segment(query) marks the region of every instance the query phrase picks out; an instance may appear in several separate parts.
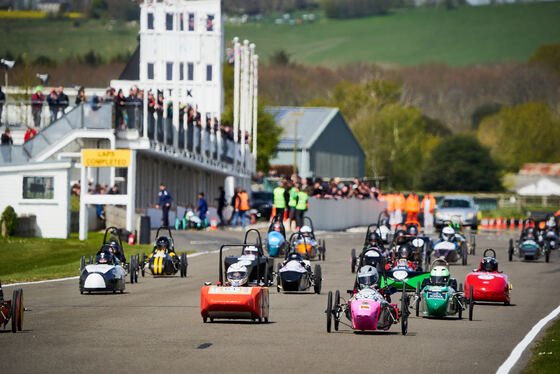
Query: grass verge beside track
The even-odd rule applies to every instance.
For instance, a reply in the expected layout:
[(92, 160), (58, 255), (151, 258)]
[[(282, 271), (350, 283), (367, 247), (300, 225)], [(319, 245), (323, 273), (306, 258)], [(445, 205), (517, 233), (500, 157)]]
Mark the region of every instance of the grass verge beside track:
[[(71, 234), (70, 239), (21, 238), (14, 237), (8, 238), (0, 238), (0, 280), (5, 284), (17, 282), (34, 281), (67, 277), (79, 275), (79, 265), (81, 256), (95, 255), (103, 240), (103, 233), (90, 232), (86, 241), (80, 241), (77, 234)], [(127, 259), (133, 254), (151, 251), (152, 245), (138, 245), (130, 246), (123, 242), (124, 249)]]
[(535, 347), (532, 349), (533, 355), (530, 362), (522, 372), (523, 374), (550, 373), (557, 373), (560, 366), (560, 318), (557, 318), (547, 330), (542, 338), (537, 342)]

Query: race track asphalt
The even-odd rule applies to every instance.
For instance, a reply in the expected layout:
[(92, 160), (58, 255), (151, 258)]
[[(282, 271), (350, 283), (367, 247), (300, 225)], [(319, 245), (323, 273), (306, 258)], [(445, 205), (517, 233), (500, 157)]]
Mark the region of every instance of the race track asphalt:
[[(508, 274), (513, 285), (512, 305), (475, 305), (474, 320), (416, 318), (411, 314), (408, 336), (401, 336), (399, 325), (394, 325), (389, 332), (355, 334), (348, 328), (328, 334), (326, 330), (325, 308), (327, 291), (339, 289), (343, 292), (353, 284), (353, 275), (350, 271), (349, 256), (351, 247), (360, 248), (364, 233), (333, 232), (317, 235), (327, 240), (327, 259), (323, 264), (323, 289), (321, 294), (277, 294), (275, 288), (271, 288), (270, 312), (271, 324), (260, 324), (242, 321), (203, 323), (200, 314), (200, 289), (205, 281), (217, 282), (218, 254), (210, 254), (189, 258), (188, 278), (140, 278), (138, 284), (127, 284), (126, 294), (80, 295), (77, 280), (23, 286), (25, 306), (31, 310), (25, 313), (24, 332), (15, 334), (0, 330), (1, 371), (8, 373), (146, 373), (178, 372), (197, 373), (349, 373), (372, 372), (437, 373), (493, 373), (535, 323), (557, 307), (560, 301), (560, 251), (552, 252), (551, 263), (507, 261), (507, 240), (513, 233), (481, 233), (478, 237), (477, 255), (469, 260), (469, 266), (452, 265), (451, 274), (463, 283), (466, 274), (476, 266), (484, 248), (491, 247), (496, 249), (501, 270)], [(209, 250), (218, 248), (220, 243), (241, 240), (242, 232), (218, 232), (196, 233), (176, 233), (177, 249)], [(526, 353), (513, 372), (522, 368), (528, 357)], [(10, 299), (13, 288), (7, 287), (4, 294)]]

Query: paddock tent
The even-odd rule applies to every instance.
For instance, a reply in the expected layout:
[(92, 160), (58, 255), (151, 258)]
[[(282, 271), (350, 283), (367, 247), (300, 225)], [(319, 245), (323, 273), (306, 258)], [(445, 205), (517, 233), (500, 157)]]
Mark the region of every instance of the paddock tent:
[(341, 177), (363, 177), (365, 169), (365, 154), (341, 113), (337, 108), (316, 107), (269, 107), (264, 110), (273, 115), (276, 121), (283, 129), (275, 156), (270, 162), (272, 167), (278, 166), (293, 165), (294, 161), (294, 142), (296, 149), (296, 161), (299, 174), (304, 177), (320, 177), (324, 178)]

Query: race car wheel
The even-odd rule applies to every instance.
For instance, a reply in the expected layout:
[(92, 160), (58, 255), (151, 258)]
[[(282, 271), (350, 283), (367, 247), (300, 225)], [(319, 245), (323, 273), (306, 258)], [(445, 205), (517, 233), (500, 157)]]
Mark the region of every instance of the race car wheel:
[(281, 281), (280, 274), (281, 265), (279, 262), (277, 265), (276, 283), (277, 292), (279, 293), (280, 291), (280, 285)]
[(322, 253), (322, 260), (325, 261), (326, 259), (326, 243), (324, 239), (323, 238)]
[(351, 272), (353, 273), (355, 272), (356, 264), (356, 250), (353, 248), (351, 251)]
[(420, 283), (417, 283), (416, 289), (416, 293), (415, 312), (417, 318), (419, 316), (420, 302), (421, 292), (420, 287)]
[(463, 266), (467, 265), (467, 261), (468, 251), (466, 244), (463, 244), (462, 259), (462, 264)]
[(547, 248), (545, 252), (545, 262), (548, 263), (550, 258), (550, 248)]
[(203, 323), (207, 323), (207, 317), (203, 317)]
[(401, 323), (401, 329), (402, 335), (406, 335), (408, 330), (408, 317), (409, 313), (408, 308), (408, 297), (406, 293), (406, 284), (407, 283), (403, 282), (403, 286), (401, 298), (401, 317), (400, 315)]
[(133, 284), (134, 284), (134, 256), (131, 256), (128, 268), (130, 275), (130, 283)]
[(141, 273), (143, 278), (145, 275), (145, 264), (146, 256), (144, 252), (142, 254), (141, 269)]
[(476, 255), (476, 235), (473, 235), (472, 240), (471, 255)]
[(89, 256), (89, 260), (88, 264), (94, 264), (94, 262), (93, 255), (91, 255)]
[(11, 305), (12, 331), (14, 333), (16, 333), (18, 328), (18, 324), (20, 312), (19, 300), (19, 296), (18, 296), (21, 289), (18, 289), (13, 292)]
[(325, 313), (326, 313), (327, 323), (327, 332), (329, 333), (331, 332), (332, 316), (332, 291), (329, 291), (328, 294), (327, 301), (327, 305)]
[(86, 257), (82, 256), (80, 262), (80, 272), (84, 269), (85, 265), (85, 258)]
[(474, 293), (473, 289), (473, 285), (470, 286), (469, 297), (469, 320), (472, 321), (473, 315), (473, 310), (475, 301), (474, 300), (473, 293)]
[(314, 268), (314, 275), (313, 273), (314, 279), (314, 291), (316, 294), (320, 294), (321, 290), (322, 277), (321, 270), (321, 266), (318, 264), (316, 264)]
[[(334, 303), (334, 307), (338, 312), (338, 310), (340, 303), (340, 291), (338, 290), (336, 290), (335, 294)], [(335, 332), (336, 331), (338, 331), (339, 327), (339, 316), (335, 314), (334, 323)]]
[[(458, 303), (457, 302), (458, 306), (457, 304), (458, 312), (458, 319), (462, 319), (462, 315), (463, 309), (462, 305), (461, 305)], [(466, 302), (467, 301), (465, 297), (464, 302)]]
[(513, 239), (510, 239), (509, 241), (508, 258), (510, 262), (512, 261), (513, 257)]
[(181, 277), (186, 277), (187, 275), (187, 258), (186, 253), (182, 253), (181, 255), (180, 274)]

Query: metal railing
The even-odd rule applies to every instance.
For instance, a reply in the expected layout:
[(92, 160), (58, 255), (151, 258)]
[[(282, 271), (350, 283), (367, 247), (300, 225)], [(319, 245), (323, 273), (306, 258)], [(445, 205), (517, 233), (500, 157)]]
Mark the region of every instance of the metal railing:
[(115, 129), (116, 133), (136, 132), (140, 138), (146, 136), (153, 148), (160, 149), (164, 148), (174, 153), (184, 152), (196, 158), (205, 159), (211, 162), (222, 162), (249, 170), (252, 163), (249, 145), (245, 144), (244, 153), (240, 142), (234, 142), (231, 128), (212, 126), (199, 126), (193, 121), (188, 119), (184, 113), (180, 113), (178, 129), (174, 127), (173, 114), (159, 110), (147, 111), (146, 121), (144, 121), (144, 109), (141, 102), (127, 102), (123, 105), (116, 105), (112, 101), (86, 102), (74, 107), (55, 108), (49, 107), (45, 102), (42, 106), (33, 108), (31, 101), (9, 101), (4, 104), (0, 116), (0, 125), (23, 130), (30, 124), (37, 128), (38, 134), (23, 145), (15, 145), (10, 150), (2, 149), (2, 162), (22, 161), (31, 158), (40, 153), (43, 149), (62, 137), (71, 130), (80, 128), (97, 129)]

